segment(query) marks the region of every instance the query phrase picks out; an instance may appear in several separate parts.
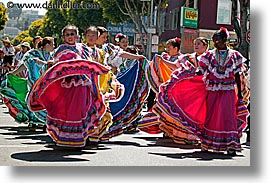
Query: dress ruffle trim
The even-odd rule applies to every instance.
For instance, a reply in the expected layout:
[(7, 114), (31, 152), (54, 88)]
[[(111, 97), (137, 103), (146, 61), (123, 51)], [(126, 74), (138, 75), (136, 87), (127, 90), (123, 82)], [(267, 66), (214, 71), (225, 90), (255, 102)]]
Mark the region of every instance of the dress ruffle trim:
[[(200, 57), (200, 62), (202, 62), (206, 65), (207, 65), (209, 71), (214, 74), (217, 78), (222, 79), (229, 78), (229, 75), (233, 70), (235, 74), (236, 73), (241, 71), (241, 66), (245, 61), (245, 59), (238, 54), (237, 53), (236, 51), (230, 49), (228, 54), (226, 62), (224, 63), (225, 69), (221, 75), (217, 70), (218, 63), (215, 57), (215, 51), (216, 49), (212, 50), (214, 51), (210, 51), (213, 55), (206, 53)], [(200, 70), (204, 72), (206, 71)]]
[(44, 90), (54, 82), (60, 79), (64, 79), (66, 77), (76, 75), (86, 75), (90, 77), (90, 79), (92, 75), (98, 75), (107, 73), (110, 69), (110, 67), (105, 66), (96, 62), (84, 60), (71, 60), (67, 61), (61, 61), (56, 64), (49, 69), (36, 81), (31, 90), (27, 99), (27, 103), (29, 107), (32, 111), (35, 111), (44, 110), (43, 104), (42, 106), (37, 99), (43, 94)]

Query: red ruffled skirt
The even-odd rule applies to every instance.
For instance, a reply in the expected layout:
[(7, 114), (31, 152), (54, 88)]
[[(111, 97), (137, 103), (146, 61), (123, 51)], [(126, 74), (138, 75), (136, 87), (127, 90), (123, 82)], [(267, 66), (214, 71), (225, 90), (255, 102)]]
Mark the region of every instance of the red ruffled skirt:
[(245, 104), (244, 101), (237, 101), (235, 90), (207, 91), (201, 76), (195, 76), (193, 71), (186, 71), (177, 70), (172, 75), (172, 79), (160, 86), (160, 91), (156, 105), (154, 109), (155, 113), (159, 116), (160, 128), (177, 143), (196, 143), (201, 142), (202, 148), (215, 151), (225, 151), (229, 149), (241, 150), (240, 139), (242, 132), (246, 126), (249, 113)]
[[(99, 89), (98, 82), (98, 76), (107, 73), (110, 68), (95, 62), (84, 60), (73, 60), (69, 61), (61, 61), (49, 69), (34, 85), (31, 90), (28, 100), (29, 107), (34, 111), (46, 109), (48, 114), (47, 117), (47, 131), (58, 146), (71, 146), (78, 147), (85, 146), (86, 139), (94, 133), (102, 116), (106, 113), (106, 107), (104, 103), (104, 99)], [(102, 131), (101, 136), (108, 129)]]

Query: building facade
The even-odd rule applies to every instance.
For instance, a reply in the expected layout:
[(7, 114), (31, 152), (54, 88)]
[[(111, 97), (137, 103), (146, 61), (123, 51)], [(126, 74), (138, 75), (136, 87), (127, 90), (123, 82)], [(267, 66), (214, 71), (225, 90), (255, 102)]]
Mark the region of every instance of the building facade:
[(162, 20), (159, 26), (163, 28), (160, 37), (159, 51), (164, 51), (165, 42), (169, 39), (176, 37), (180, 37), (182, 41), (181, 50), (182, 53), (193, 52), (193, 41), (196, 37), (201, 36), (206, 37), (210, 42), (210, 47), (214, 47), (211, 42), (211, 38), (214, 32), (218, 30), (221, 26), (225, 27), (229, 30), (230, 36), (230, 41), (235, 42), (237, 38), (232, 26), (231, 19), (231, 0), (169, 0), (166, 8), (160, 11), (159, 14)]

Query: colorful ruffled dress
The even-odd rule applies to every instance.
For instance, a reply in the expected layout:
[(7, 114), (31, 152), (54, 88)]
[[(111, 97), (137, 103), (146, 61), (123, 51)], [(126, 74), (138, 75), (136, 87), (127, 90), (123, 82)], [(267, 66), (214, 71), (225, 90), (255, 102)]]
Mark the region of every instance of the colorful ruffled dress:
[[(178, 55), (174, 56), (170, 56), (166, 53), (165, 53), (160, 56), (155, 55), (153, 59), (150, 63), (150, 67), (148, 69), (146, 73), (146, 77), (152, 90), (156, 93), (156, 96), (159, 92), (159, 86), (163, 83), (169, 80), (174, 69), (170, 68), (163, 60), (167, 60), (174, 63), (178, 66), (182, 65), (180, 64), (186, 65), (185, 68), (186, 70), (187, 65), (185, 64), (186, 62), (194, 64), (196, 63), (196, 53), (189, 54), (185, 54), (179, 53)], [(157, 114), (152, 111), (148, 111), (150, 112), (145, 113), (142, 119), (140, 120), (138, 125), (139, 129), (145, 132), (152, 134), (156, 134), (164, 132), (159, 128), (159, 122)]]
[[(101, 138), (100, 140), (107, 140), (115, 136), (119, 135), (123, 133), (125, 128), (128, 126), (138, 117), (142, 110), (143, 104), (148, 94), (148, 83), (145, 77), (145, 71), (148, 66), (148, 62), (145, 60), (136, 61), (130, 68), (122, 67), (120, 66), (123, 64), (122, 59), (119, 59), (121, 54), (123, 53), (121, 49), (111, 44), (105, 44), (102, 49), (101, 62), (112, 66), (113, 70), (119, 71), (124, 70), (116, 75), (117, 80), (122, 84), (123, 84), (125, 89), (124, 94), (120, 100), (114, 101), (110, 101), (109, 105), (113, 123), (105, 134)], [(100, 86), (105, 86), (102, 81)]]
[[(105, 74), (109, 72), (110, 68), (91, 60), (90, 55), (91, 49), (84, 44), (78, 43), (73, 45), (64, 44), (59, 46), (54, 56), (54, 60), (56, 64), (47, 70), (47, 72), (36, 82), (31, 91), (28, 99), (28, 103), (32, 110), (37, 111), (47, 109), (47, 130), (52, 139), (56, 142), (56, 145), (61, 146), (81, 147), (85, 146), (87, 138), (92, 137), (96, 135), (100, 137), (107, 129), (108, 125), (102, 124), (101, 118), (103, 117), (106, 112), (106, 108), (104, 100), (108, 100), (101, 92), (99, 86), (99, 75)], [(109, 98), (116, 97), (113, 95), (108, 95)]]
[(176, 63), (178, 62), (181, 63), (185, 63), (186, 58), (184, 57), (186, 56), (179, 52), (178, 55), (174, 56), (169, 56), (167, 52), (166, 54), (165, 51), (159, 58), (159, 55), (155, 55), (150, 63), (150, 65), (146, 73), (146, 77), (148, 81), (150, 86), (155, 93), (159, 93), (159, 89), (158, 89), (160, 85), (170, 79), (170, 75), (175, 70), (171, 68), (163, 61), (161, 60), (165, 60)]
[[(219, 152), (223, 152), (232, 149), (239, 151), (241, 150), (240, 139), (242, 132), (246, 127), (249, 113), (247, 109), (247, 103), (241, 99), (238, 100), (236, 93), (236, 84), (234, 75), (238, 72), (246, 72), (243, 66), (245, 59), (240, 53), (228, 48), (224, 64), (220, 65), (216, 48), (203, 54), (199, 61), (199, 68), (205, 75), (196, 75), (196, 68), (188, 70), (184, 69), (179, 69), (172, 73), (172, 79), (160, 86), (160, 91), (156, 105), (153, 110), (159, 115), (159, 119), (161, 123), (160, 128), (177, 143), (185, 143), (187, 142), (196, 143), (200, 142), (203, 149)], [(243, 94), (246, 91), (242, 90)]]
[(27, 105), (26, 100), (28, 93), (33, 85), (38, 79), (47, 69), (47, 65), (42, 64), (35, 61), (34, 59), (38, 59), (43, 61), (47, 61), (51, 59), (50, 53), (46, 52), (41, 49), (32, 49), (25, 54), (21, 61), (21, 64), (24, 64), (26, 68), (26, 71), (24, 71), (15, 76), (15, 75), (8, 74), (6, 84), (3, 88), (0, 89), (1, 94), (6, 97), (5, 104), (8, 106), (10, 115), (14, 118), (16, 122), (22, 123), (39, 124), (44, 125), (46, 121), (46, 111), (41, 111), (35, 112), (31, 111)]

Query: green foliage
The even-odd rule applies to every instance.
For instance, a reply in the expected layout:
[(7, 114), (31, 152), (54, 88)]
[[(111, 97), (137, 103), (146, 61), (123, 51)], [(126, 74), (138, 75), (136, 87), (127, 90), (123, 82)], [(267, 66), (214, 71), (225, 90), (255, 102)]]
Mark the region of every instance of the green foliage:
[[(62, 34), (61, 32), (63, 28), (64, 27), (69, 24), (75, 25), (79, 28), (80, 34), (84, 32), (86, 28), (87, 28), (92, 25), (101, 25), (105, 26), (107, 20), (103, 18), (102, 13), (102, 9), (98, 9), (92, 8), (88, 9), (82, 8), (83, 9), (73, 8), (63, 8), (65, 9), (59, 8), (60, 9), (55, 8), (57, 9), (48, 9), (47, 13), (46, 14), (43, 18), (43, 23), (39, 29), (37, 33), (37, 35), (39, 35), (43, 37), (47, 36), (51, 36), (55, 38), (56, 38), (56, 42), (57, 44), (61, 44), (63, 42), (62, 38)], [(60, 4), (64, 3), (71, 4), (88, 4), (88, 2), (91, 6), (95, 2), (92, 0), (51, 0), (50, 2), (53, 4)]]
[(25, 41), (29, 42), (30, 43), (33, 38), (31, 36), (30, 38), (29, 31), (30, 30), (26, 30), (21, 32), (15, 37), (15, 38), (11, 40), (11, 44), (16, 45), (23, 43)]
[(43, 24), (43, 19), (38, 19), (40, 20), (37, 20), (33, 22), (32, 23), (29, 28), (29, 35), (32, 37), (34, 37), (38, 35), (38, 31), (39, 29)]
[[(102, 13), (102, 9), (98, 9), (97, 10), (98, 6), (94, 6), (94, 7), (89, 9), (85, 8), (81, 9), (67, 9), (67, 22), (76, 26), (79, 28), (80, 34), (84, 32), (86, 29), (87, 28), (92, 25), (103, 25), (105, 24), (104, 21), (107, 21), (103, 18)], [(96, 3), (92, 0), (73, 0), (69, 2), (71, 2), (75, 4), (80, 4), (82, 5), (87, 4), (92, 5)]]
[[(64, 26), (67, 25), (66, 12), (66, 10), (64, 9), (58, 8), (60, 9), (48, 9), (48, 10), (43, 18), (43, 23), (39, 29), (38, 30), (37, 35), (41, 36), (42, 37), (50, 36), (56, 38), (56, 43), (58, 44), (62, 43), (62, 40), (61, 31)], [(61, 0), (51, 0), (49, 1), (53, 4), (61, 4), (64, 2)]]
[(5, 26), (8, 19), (6, 13), (7, 10), (5, 6), (1, 3), (0, 4), (0, 31), (4, 29), (4, 25)]
[(130, 18), (129, 16), (122, 13), (116, 4), (116, 1), (117, 1), (120, 6), (124, 12), (127, 12), (124, 5), (124, 0), (95, 0), (95, 1), (99, 3), (100, 6), (103, 10), (103, 17), (109, 19), (110, 22), (116, 24), (121, 23), (125, 21), (130, 20)]
[(29, 37), (26, 37), (19, 43), (28, 42), (31, 46), (32, 44), (33, 37), (27, 36)]

